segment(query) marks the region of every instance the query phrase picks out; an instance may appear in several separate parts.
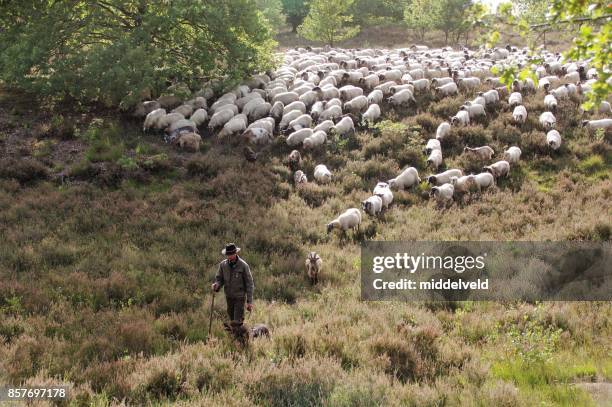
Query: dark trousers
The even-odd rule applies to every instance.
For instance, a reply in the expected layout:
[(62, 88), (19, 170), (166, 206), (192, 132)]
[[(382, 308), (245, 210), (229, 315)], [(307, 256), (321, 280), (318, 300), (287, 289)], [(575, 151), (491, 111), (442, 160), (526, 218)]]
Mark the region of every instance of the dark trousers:
[(245, 306), (245, 298), (232, 298), (226, 297), (227, 307), (227, 312), (229, 319), (242, 322), (244, 320)]

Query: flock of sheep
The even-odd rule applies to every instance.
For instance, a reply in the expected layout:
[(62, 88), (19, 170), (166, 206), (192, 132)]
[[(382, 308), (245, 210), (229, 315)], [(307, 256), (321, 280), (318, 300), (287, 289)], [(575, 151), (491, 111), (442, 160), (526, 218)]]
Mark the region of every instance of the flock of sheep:
[[(435, 172), (443, 164), (443, 143), (453, 127), (467, 126), (487, 113), (485, 108), (499, 106), (500, 98), (506, 98), (511, 108), (513, 121), (518, 125), (526, 122), (528, 112), (523, 103), (523, 95), (541, 89), (547, 91), (543, 102), (547, 110), (539, 116), (539, 124), (545, 132), (546, 144), (554, 151), (562, 145), (562, 136), (555, 128), (558, 101), (575, 95), (579, 97), (589, 91), (597, 78), (597, 71), (586, 61), (564, 61), (560, 55), (544, 51), (541, 55), (544, 63), (536, 68), (537, 84), (531, 79), (515, 80), (510, 91), (492, 73), (492, 68), (513, 64), (523, 66), (531, 61), (526, 50), (510, 47), (487, 50), (455, 50), (451, 48), (431, 49), (426, 46), (413, 46), (405, 49), (359, 49), (301, 48), (287, 51), (280, 55), (285, 61), (275, 71), (253, 76), (235, 89), (216, 98), (212, 87), (206, 87), (192, 99), (168, 112), (161, 100), (145, 102), (140, 107), (145, 112), (144, 129), (164, 131), (168, 140), (185, 148), (198, 150), (201, 139), (198, 129), (207, 124), (208, 130), (219, 137), (242, 136), (246, 143), (261, 146), (271, 143), (278, 134), (284, 134), (289, 147), (309, 150), (326, 144), (331, 133), (343, 138), (354, 133), (356, 127), (367, 128), (381, 118), (383, 109), (394, 109), (416, 103), (415, 95), (430, 93), (437, 99), (459, 94), (477, 94), (474, 99), (465, 103), (456, 114), (438, 126), (435, 136), (427, 141), (424, 151), (428, 155), (427, 163)], [(509, 176), (510, 166), (520, 162), (521, 148), (512, 145), (503, 154), (503, 159), (484, 166), (480, 174), (466, 174), (460, 169), (450, 169), (426, 178), (431, 187), (430, 194), (442, 206), (465, 194), (485, 190), (495, 185), (498, 178)], [(393, 202), (393, 190), (405, 190), (416, 186), (422, 181), (416, 168), (408, 167), (393, 179), (376, 184), (371, 196), (361, 203), (361, 209), (351, 208), (327, 224), (327, 231), (357, 229), (362, 219), (362, 211), (376, 217)], [(296, 184), (308, 182), (307, 176), (301, 169), (301, 152), (295, 149), (288, 156)], [(490, 146), (466, 147), (464, 151), (482, 162), (491, 161), (495, 153)], [(332, 181), (332, 173), (323, 163), (315, 166), (314, 177), (319, 184)], [(612, 118), (582, 122), (585, 127), (612, 129)], [(312, 252), (306, 262), (307, 270), (320, 269), (320, 257)], [(247, 160), (257, 160), (257, 154), (247, 145), (243, 150)], [(611, 114), (610, 104), (604, 101), (597, 110), (603, 114)], [(316, 283), (316, 273), (308, 271), (311, 280)], [(483, 86), (491, 88), (484, 92), (478, 92)]]

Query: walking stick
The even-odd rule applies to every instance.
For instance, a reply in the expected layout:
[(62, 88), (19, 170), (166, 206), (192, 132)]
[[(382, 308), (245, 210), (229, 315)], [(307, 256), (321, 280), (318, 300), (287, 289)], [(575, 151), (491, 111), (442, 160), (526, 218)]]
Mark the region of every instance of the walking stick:
[(209, 325), (207, 335), (205, 342), (206, 344), (208, 340), (209, 339), (212, 327), (213, 315), (214, 305), (215, 291), (213, 291), (212, 294), (211, 305), (210, 314)]

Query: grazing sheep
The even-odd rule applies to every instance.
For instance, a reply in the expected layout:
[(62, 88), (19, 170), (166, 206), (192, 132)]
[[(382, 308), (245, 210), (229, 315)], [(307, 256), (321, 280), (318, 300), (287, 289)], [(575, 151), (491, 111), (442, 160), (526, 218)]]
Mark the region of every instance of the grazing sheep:
[(431, 167), (435, 170), (441, 165), (442, 165), (443, 159), (441, 150), (432, 150), (427, 160), (427, 165)]
[(297, 170), (294, 175), (294, 181), (295, 185), (303, 184), (308, 182), (306, 174), (302, 171), (301, 170)]
[(313, 130), (309, 128), (305, 128), (296, 131), (292, 133), (287, 137), (286, 141), (287, 145), (292, 146), (296, 146), (300, 144), (308, 137), (312, 136), (313, 134)]
[(481, 85), (481, 80), (477, 77), (469, 77), (465, 78), (461, 78), (457, 80), (457, 83), (458, 87), (462, 89), (467, 91), (471, 91), (475, 89)]
[(160, 126), (160, 128), (165, 129), (171, 126), (175, 123), (181, 120), (183, 120), (186, 118), (180, 113), (176, 112), (174, 113), (170, 113), (158, 119), (158, 126)]
[(341, 107), (336, 105), (332, 105), (322, 112), (319, 117), (319, 122), (323, 122), (322, 121), (335, 119), (341, 117), (343, 113)]
[(488, 146), (484, 146), (475, 148), (471, 148), (466, 146), (464, 149), (464, 153), (470, 153), (476, 156), (478, 160), (482, 161), (486, 161), (491, 160), (492, 156), (494, 155), (494, 151), (492, 148)]
[(478, 96), (482, 96), (485, 100), (487, 105), (491, 104), (495, 104), (499, 102), (500, 98), (499, 92), (495, 89), (493, 89), (486, 92), (482, 92), (478, 93)]
[(258, 154), (251, 148), (249, 146), (245, 146), (243, 149), (243, 154), (245, 158), (248, 162), (255, 162), (257, 159)]
[(135, 109), (133, 116), (139, 118), (146, 117), (149, 113), (153, 111), (161, 108), (161, 104), (157, 101), (144, 101), (139, 104)]
[(311, 126), (312, 122), (312, 117), (307, 114), (303, 114), (294, 119), (295, 120), (290, 121), (288, 126), (289, 128), (294, 130), (298, 130), (302, 128), (308, 128)]
[(283, 111), (283, 115), (289, 112), (294, 110), (298, 110), (302, 112), (302, 114), (306, 113), (306, 110), (307, 112), (306, 106), (303, 102), (299, 101), (296, 101), (284, 106)]
[(207, 111), (203, 108), (198, 108), (190, 117), (190, 119), (197, 125), (195, 126), (200, 126), (205, 123), (208, 119), (208, 115)]
[(560, 99), (564, 99), (569, 97), (569, 91), (567, 86), (565, 85), (561, 85), (555, 89), (550, 92), (555, 98)]
[(201, 96), (197, 96), (196, 98), (192, 99), (185, 103), (192, 106), (194, 110), (202, 109), (206, 109), (207, 107), (207, 101), (205, 97)]
[(189, 133), (181, 133), (173, 140), (172, 144), (178, 144), (181, 149), (187, 149), (191, 150), (195, 152), (199, 151), (201, 139), (201, 136), (196, 133), (191, 132)]
[(258, 127), (248, 128), (242, 133), (242, 137), (248, 142), (254, 144), (267, 144), (271, 142), (273, 138), (269, 131), (264, 128)]
[(146, 131), (152, 128), (159, 129), (164, 128), (162, 120), (166, 115), (166, 110), (162, 108), (154, 110), (147, 114), (144, 123), (143, 127), (143, 131)]
[(314, 127), (313, 131), (315, 132), (320, 131), (329, 132), (334, 126), (334, 122), (331, 120), (325, 120)]
[(325, 184), (331, 182), (332, 178), (332, 174), (327, 167), (323, 164), (320, 164), (315, 167), (314, 172), (314, 178), (320, 183)]
[(436, 96), (440, 97), (444, 97), (448, 96), (455, 95), (458, 93), (458, 88), (456, 83), (452, 82), (435, 88), (435, 90)]
[(319, 146), (324, 145), (327, 140), (327, 136), (326, 132), (322, 131), (317, 131), (312, 133), (312, 135), (308, 137), (303, 140), (303, 147), (306, 149), (311, 149)]
[(273, 118), (269, 117), (268, 117), (261, 119), (257, 120), (249, 125), (247, 129), (254, 128), (262, 128), (266, 130), (272, 137), (274, 130), (275, 126), (275, 122)]
[(440, 150), (441, 152), (441, 145), (439, 140), (437, 139), (429, 139), (427, 142), (426, 146), (424, 149), (424, 153), (429, 155), (434, 150)]
[(348, 101), (363, 95), (363, 89), (360, 88), (352, 85), (346, 85), (348, 86), (344, 86), (339, 89), (340, 95), (340, 99), (344, 101)]
[(431, 81), (431, 86), (436, 87), (442, 86), (450, 83), (454, 81), (453, 80), (451, 77), (442, 77), (438, 78), (433, 78)]
[(215, 129), (223, 126), (233, 118), (235, 114), (232, 110), (227, 109), (223, 109), (214, 113), (209, 122), (208, 127), (211, 131)]
[(389, 103), (395, 106), (407, 104), (407, 103), (411, 102), (416, 104), (416, 101), (412, 93), (409, 89), (405, 89), (398, 92), (392, 96), (387, 99)]
[(279, 125), (279, 129), (284, 130), (290, 127), (290, 123), (294, 120), (301, 116), (303, 116), (302, 112), (298, 110), (294, 110), (286, 113), (287, 114), (283, 114), (282, 118), (280, 121)]
[(284, 92), (277, 94), (273, 97), (272, 102), (273, 103), (275, 103), (279, 101), (283, 103), (285, 106), (291, 103), (299, 100), (299, 94), (295, 92)]
[(355, 129), (353, 120), (349, 117), (343, 117), (334, 127), (334, 132), (340, 136), (344, 136), (349, 134), (353, 134), (355, 133)]
[(382, 212), (383, 205), (383, 201), (381, 197), (377, 195), (373, 195), (366, 200), (362, 202), (362, 209), (368, 214), (372, 216), (376, 216)]
[(539, 117), (539, 122), (541, 125), (545, 130), (549, 130), (554, 128), (556, 124), (556, 119), (554, 115), (550, 112), (543, 112)]
[(454, 195), (460, 197), (464, 195), (477, 190), (478, 188), (475, 180), (473, 175), (469, 175), (465, 176), (458, 177), (454, 176), (450, 178), (450, 183), (454, 188)]
[(515, 164), (519, 162), (521, 154), (522, 153), (519, 147), (513, 146), (504, 151), (504, 158), (511, 164)]
[(415, 91), (417, 91), (424, 92), (428, 90), (430, 85), (430, 81), (429, 80), (424, 78), (425, 79), (420, 79), (409, 82), (409, 84), (413, 86)]
[(446, 183), (439, 186), (433, 186), (430, 192), (430, 197), (435, 198), (439, 205), (446, 205), (453, 200), (454, 191), (454, 187), (451, 183)]
[(509, 97), (508, 102), (511, 107), (514, 107), (522, 104), (522, 97), (521, 93), (517, 92), (513, 92)]
[(378, 104), (371, 104), (366, 111), (362, 116), (362, 119), (365, 124), (370, 125), (380, 118), (381, 116), (381, 110)]
[(322, 267), (322, 260), (320, 256), (315, 252), (309, 252), (309, 253), (305, 262), (306, 272), (308, 277), (313, 285), (318, 283), (318, 276), (321, 271)]
[(482, 191), (483, 189), (487, 189), (495, 185), (495, 180), (494, 176), (490, 173), (486, 172), (482, 173), (480, 173), (472, 176), (475, 182), (478, 191)]
[(288, 157), (288, 164), (291, 170), (296, 171), (301, 167), (302, 160), (300, 152), (297, 150), (292, 150)]
[(604, 129), (606, 130), (612, 127), (612, 119), (608, 118), (607, 119), (591, 120), (585, 120), (582, 122), (582, 126), (587, 128), (590, 129)]
[(556, 112), (557, 107), (558, 103), (557, 100), (554, 95), (550, 94), (547, 94), (544, 99), (544, 103), (547, 109), (552, 112)]
[(441, 141), (450, 134), (451, 130), (451, 126), (450, 123), (446, 122), (442, 122), (437, 128), (436, 133), (436, 139), (440, 140)]
[(218, 133), (218, 137), (220, 138), (228, 136), (231, 136), (235, 134), (244, 132), (247, 128), (248, 123), (248, 119), (246, 115), (242, 114), (239, 114), (235, 116), (225, 124), (220, 132)]
[(492, 174), (496, 179), (501, 177), (505, 177), (509, 175), (510, 168), (510, 164), (505, 160), (501, 160), (492, 164), (488, 166), (483, 167), (483, 172), (488, 172)]
[(526, 120), (527, 116), (527, 111), (525, 107), (526, 106), (520, 105), (515, 107), (512, 114), (513, 117), (513, 121), (518, 124), (524, 124)]
[(370, 89), (372, 89), (380, 84), (380, 80), (378, 75), (374, 74), (371, 74), (366, 76), (359, 79), (359, 84), (364, 87)]
[(284, 105), (282, 102), (278, 101), (273, 104), (270, 110), (270, 117), (274, 118), (275, 123), (279, 123), (283, 117)]
[(368, 103), (373, 104), (379, 104), (383, 101), (384, 97), (383, 91), (379, 90), (373, 90), (373, 91), (369, 93), (367, 97)]
[(365, 96), (361, 95), (350, 100), (344, 104), (344, 110), (351, 113), (360, 113), (367, 109), (368, 105), (368, 100)]
[(332, 229), (340, 229), (343, 233), (350, 229), (354, 229), (359, 230), (359, 226), (362, 219), (360, 210), (356, 208), (350, 208), (329, 223), (327, 225), (327, 233), (331, 233)]
[(183, 115), (186, 118), (190, 117), (194, 110), (192, 105), (184, 104), (186, 105), (183, 105), (179, 106), (171, 111), (173, 113), (179, 113)]
[(392, 203), (393, 199), (393, 194), (388, 183), (382, 182), (378, 182), (373, 191), (373, 195), (377, 195), (377, 196), (381, 197), (384, 209), (388, 208), (388, 206)]
[(388, 181), (389, 188), (396, 188), (399, 190), (405, 190), (406, 188), (413, 187), (419, 184), (422, 181), (419, 177), (417, 169), (413, 167), (408, 167), (403, 171), (396, 177)]
[(459, 110), (456, 115), (452, 117), (450, 117), (450, 121), (452, 126), (468, 126), (470, 123), (470, 116), (468, 111), (466, 110)]
[(461, 106), (460, 111), (467, 111), (470, 119), (481, 116), (486, 116), (486, 114), (484, 106), (480, 104), (471, 104), (469, 105), (465, 105)]
[(549, 145), (552, 150), (556, 150), (560, 148), (562, 141), (560, 133), (556, 130), (550, 130), (546, 135), (546, 141), (547, 145)]
[(450, 182), (450, 178), (454, 176), (458, 177), (463, 176), (463, 172), (459, 169), (451, 169), (435, 175), (431, 175), (427, 178), (427, 182), (432, 185), (439, 186)]

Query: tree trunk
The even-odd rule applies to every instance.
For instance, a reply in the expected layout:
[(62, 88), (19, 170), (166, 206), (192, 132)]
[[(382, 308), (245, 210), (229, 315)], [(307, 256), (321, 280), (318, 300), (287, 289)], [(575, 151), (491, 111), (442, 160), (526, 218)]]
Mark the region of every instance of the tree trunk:
[(444, 30), (445, 38), (445, 46), (448, 46), (448, 40), (449, 32), (448, 30)]

